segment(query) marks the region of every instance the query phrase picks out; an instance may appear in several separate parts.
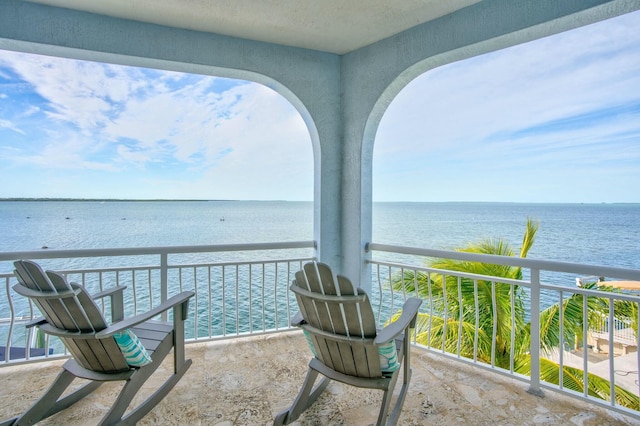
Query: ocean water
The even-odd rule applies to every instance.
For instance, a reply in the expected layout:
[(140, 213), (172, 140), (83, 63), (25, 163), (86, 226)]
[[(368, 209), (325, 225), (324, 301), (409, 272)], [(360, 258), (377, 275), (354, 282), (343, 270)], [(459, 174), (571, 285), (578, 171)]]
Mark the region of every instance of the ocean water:
[[(313, 240), (313, 205), (309, 202), (187, 201), (138, 201), (134, 202), (64, 201), (1, 201), (0, 206), (0, 252), (56, 249), (79, 249), (222, 244)], [(541, 222), (535, 243), (529, 254), (530, 258), (640, 269), (640, 204), (520, 204), (498, 203), (375, 203), (373, 210), (373, 242), (438, 249), (454, 249), (484, 238), (502, 238), (519, 250), (528, 217)], [(195, 316), (189, 320), (187, 335), (207, 336), (211, 327), (214, 334), (235, 333), (235, 313), (250, 319), (256, 328), (261, 327), (260, 306), (255, 306), (253, 317), (245, 299), (236, 304), (226, 301), (226, 327), (222, 322), (222, 300), (217, 298), (210, 307), (205, 303), (194, 303), (199, 323), (195, 326)], [(48, 268), (66, 269), (109, 266), (104, 258), (47, 260)], [(545, 272), (542, 277), (544, 283), (573, 286), (577, 277)], [(24, 346), (25, 331), (21, 328), (14, 330), (15, 345)], [(553, 293), (542, 295), (543, 308), (557, 302)], [(0, 261), (0, 272), (7, 273), (12, 270), (12, 263)], [(207, 285), (203, 282), (198, 291), (203, 291), (200, 301), (207, 300)], [(244, 294), (262, 290), (244, 286), (239, 291)], [(7, 329), (0, 327), (0, 342), (7, 338)], [(7, 302), (0, 299), (0, 312), (7, 312)], [(243, 319), (241, 332), (247, 331), (248, 321)], [(225, 292), (235, 292), (231, 281)], [(285, 327), (287, 318), (282, 313), (280, 320)], [(256, 253), (250, 251), (248, 259), (255, 259)], [(148, 289), (138, 288), (139, 296)], [(234, 294), (228, 294), (228, 300), (234, 301)], [(17, 315), (27, 315), (28, 311), (19, 311)], [(107, 261), (122, 262), (122, 257)], [(211, 312), (217, 313), (207, 321)], [(277, 257), (288, 257), (283, 252)], [(56, 351), (63, 350), (58, 343)], [(188, 262), (197, 262), (195, 257)]]
[(373, 241), (380, 243), (396, 243), (411, 246), (440, 249), (454, 249), (485, 238), (502, 238), (510, 243), (515, 250), (519, 250), (526, 227), (527, 217), (536, 220), (540, 224), (533, 246), (528, 254), (529, 258), (640, 269), (640, 204), (544, 204), (498, 203), (379, 203), (374, 205), (373, 216)]
[[(1, 201), (0, 206), (0, 252), (48, 249), (81, 249), (296, 241), (313, 239), (313, 215), (312, 202), (254, 201)], [(528, 216), (540, 222), (536, 240), (527, 257), (532, 258), (640, 269), (640, 204), (532, 204), (510, 203), (373, 203), (373, 242), (439, 249), (452, 249), (489, 237), (506, 239), (516, 251), (520, 247)]]

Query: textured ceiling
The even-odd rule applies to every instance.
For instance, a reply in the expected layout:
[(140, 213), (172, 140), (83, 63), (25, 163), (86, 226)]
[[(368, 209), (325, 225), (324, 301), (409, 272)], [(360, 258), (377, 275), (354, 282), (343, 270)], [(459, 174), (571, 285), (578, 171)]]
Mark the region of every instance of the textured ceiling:
[(36, 0), (32, 2), (96, 13), (115, 17), (180, 28), (214, 33), (341, 54), (363, 47), (422, 23), (438, 18), (475, 3), (481, 0), (261, 0)]

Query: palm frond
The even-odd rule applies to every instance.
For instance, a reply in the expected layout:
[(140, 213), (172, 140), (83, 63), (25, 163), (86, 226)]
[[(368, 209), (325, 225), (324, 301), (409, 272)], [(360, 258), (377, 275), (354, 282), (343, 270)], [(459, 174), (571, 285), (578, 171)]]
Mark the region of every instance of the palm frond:
[[(562, 386), (566, 388), (582, 394), (585, 392), (584, 372), (579, 369), (564, 365), (562, 369)], [(611, 385), (609, 381), (591, 373), (587, 373), (587, 394), (606, 401), (610, 401), (610, 397)], [(551, 384), (560, 385), (560, 365), (550, 360), (544, 358), (540, 358), (540, 379)], [(637, 411), (640, 407), (640, 400), (638, 396), (630, 392), (625, 389), (615, 385), (615, 402), (620, 405)], [(515, 370), (519, 373), (527, 375), (531, 372), (531, 360), (530, 356), (519, 358)]]
[(527, 255), (535, 240), (535, 235), (539, 228), (539, 222), (535, 221), (530, 218), (527, 218), (526, 231), (524, 236), (520, 253), (520, 258), (526, 258)]

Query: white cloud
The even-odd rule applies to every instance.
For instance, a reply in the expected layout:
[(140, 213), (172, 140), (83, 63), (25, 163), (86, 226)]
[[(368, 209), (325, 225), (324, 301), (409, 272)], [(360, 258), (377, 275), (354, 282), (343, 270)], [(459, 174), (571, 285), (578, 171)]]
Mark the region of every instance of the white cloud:
[(7, 120), (0, 119), (0, 128), (6, 128), (13, 131), (24, 135), (25, 133), (24, 131), (18, 128), (11, 122)]
[[(477, 200), (540, 201), (572, 196), (600, 197), (604, 194), (638, 201), (635, 188), (640, 184), (640, 119), (640, 12), (435, 69), (414, 80), (397, 96), (381, 121), (374, 148), (374, 200)], [(19, 91), (3, 86), (0, 128), (13, 137), (1, 141), (3, 160), (26, 183), (40, 174), (55, 173), (56, 191), (84, 192), (88, 186), (74, 172), (88, 171), (104, 195), (160, 198), (309, 199), (313, 196), (313, 160), (309, 134), (299, 114), (282, 96), (263, 86), (211, 77), (125, 67), (3, 51), (0, 57), (0, 77), (21, 86)], [(20, 107), (10, 111), (8, 99), (20, 99)]]
[[(163, 191), (150, 197), (167, 197), (168, 182), (175, 182), (176, 197), (185, 197), (185, 178), (191, 179), (189, 198), (219, 198), (222, 192), (225, 198), (269, 198), (269, 193), (278, 193), (276, 198), (295, 199), (311, 199), (313, 195), (313, 160), (309, 135), (298, 113), (282, 96), (259, 84), (171, 72), (148, 70), (6, 52), (0, 59), (0, 66), (8, 67), (31, 87), (44, 102), (31, 105), (20, 113), (21, 117), (41, 129), (42, 141), (37, 144), (32, 140), (25, 147), (30, 153), (21, 152), (11, 157), (21, 164), (35, 164), (39, 169), (56, 168), (114, 171), (131, 174), (131, 170), (145, 171), (144, 175), (133, 177), (150, 191), (157, 191), (155, 182), (163, 181)], [(294, 175), (297, 188), (288, 193)], [(124, 192), (132, 190), (128, 188), (120, 188)]]
[[(558, 180), (572, 181), (574, 176), (567, 167), (595, 167), (613, 161), (620, 161), (620, 151), (624, 151), (624, 161), (634, 161), (635, 175), (625, 175), (619, 186), (630, 187), (628, 180), (640, 185), (640, 154), (637, 147), (640, 134), (640, 35), (638, 29), (640, 13), (634, 14), (445, 66), (427, 72), (410, 83), (391, 104), (380, 125), (374, 151), (374, 200), (455, 200), (476, 199), (490, 201), (514, 201), (510, 197), (526, 195), (527, 183), (521, 181), (512, 193), (496, 191), (532, 171), (546, 170), (553, 179), (540, 175), (535, 185), (546, 189), (546, 193), (536, 194), (538, 198), (521, 201), (540, 201), (556, 196), (554, 188)], [(503, 173), (497, 184), (484, 178), (498, 170)], [(582, 181), (586, 189), (594, 179), (593, 173)], [(610, 195), (606, 192), (591, 194), (591, 198)], [(629, 191), (624, 201), (638, 198)], [(419, 188), (413, 194), (409, 188)], [(473, 194), (466, 192), (471, 185)]]

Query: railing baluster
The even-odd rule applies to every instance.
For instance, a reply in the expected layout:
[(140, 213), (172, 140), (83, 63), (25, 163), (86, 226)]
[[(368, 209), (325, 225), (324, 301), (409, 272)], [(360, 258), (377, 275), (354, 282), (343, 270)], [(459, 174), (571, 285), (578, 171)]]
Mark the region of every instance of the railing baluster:
[[(414, 297), (419, 298), (420, 298), (418, 286), (418, 282), (417, 275), (418, 271), (414, 270), (413, 278), (414, 280)], [(413, 338), (414, 344), (417, 340), (418, 330), (418, 327), (415, 327), (413, 331)]]
[(132, 280), (132, 285), (133, 299), (133, 303), (134, 315), (138, 315), (137, 302), (138, 301), (137, 294), (136, 283), (135, 270), (131, 270)]
[(235, 302), (236, 310), (235, 308), (236, 315), (235, 334), (239, 334), (239, 312), (240, 308), (239, 301), (240, 303), (239, 296), (239, 267), (236, 263), (235, 269), (236, 267), (235, 282)]
[(559, 352), (559, 387), (563, 389), (564, 375), (564, 305), (563, 292), (562, 289), (559, 293), (559, 325), (560, 347), (558, 348)]
[(431, 347), (431, 341), (433, 317), (434, 312), (433, 311), (433, 302), (432, 287), (431, 272), (428, 272), (428, 288), (429, 310), (429, 318), (428, 331), (427, 336), (428, 334), (427, 343), (428, 347)]
[(153, 309), (153, 293), (152, 282), (151, 269), (147, 269), (147, 277), (149, 296), (149, 309)]
[(222, 335), (225, 336), (227, 335), (226, 314), (226, 304), (227, 306), (226, 297), (226, 276), (225, 272), (226, 268), (223, 264), (221, 268), (222, 284)]
[(279, 313), (278, 304), (278, 285), (279, 279), (278, 281), (279, 273), (278, 275), (279, 267), (279, 263), (277, 262), (275, 263), (274, 278), (274, 285), (273, 289), (274, 295), (274, 318), (275, 330), (279, 330), (280, 326), (279, 325), (279, 318), (278, 311)]
[(585, 384), (583, 394), (584, 397), (588, 396), (588, 344), (587, 346), (588, 338), (589, 327), (588, 306), (588, 296), (584, 295), (583, 298), (583, 383)]
[(615, 377), (614, 354), (615, 332), (614, 313), (614, 309), (613, 298), (610, 297), (608, 301), (609, 301), (609, 313), (608, 317), (609, 325), (609, 353), (608, 357), (609, 365), (610, 396), (611, 405), (615, 405)]
[[(636, 352), (636, 365), (640, 367), (640, 333), (636, 333), (635, 339), (636, 343), (636, 348), (639, 348)], [(640, 302), (636, 303), (635, 302), (636, 319), (636, 323), (640, 325)], [(640, 371), (636, 371), (636, 378), (635, 382), (637, 386), (638, 395), (640, 395)]]
[[(168, 253), (164, 252), (160, 254), (160, 302), (161, 304), (168, 299), (168, 268), (169, 270), (168, 261)], [(161, 320), (166, 321), (168, 315), (166, 311), (161, 314)]]
[(193, 296), (194, 311), (196, 312), (194, 324), (194, 329), (193, 334), (197, 339), (198, 334), (199, 316), (199, 295), (197, 277), (197, 269), (194, 265), (192, 268), (193, 274), (193, 280), (194, 298)]
[(527, 392), (537, 395), (542, 396), (543, 392), (540, 386), (540, 374), (541, 370), (540, 359), (540, 311), (541, 299), (540, 270), (533, 268), (530, 271), (531, 279), (530, 324), (530, 329), (531, 343), (530, 350), (531, 358), (530, 381), (530, 386)]
[(464, 310), (462, 294), (462, 277), (457, 277), (458, 296), (459, 302), (459, 318), (458, 333), (457, 350), (457, 354), (459, 358), (461, 355), (462, 346), (463, 326), (464, 317), (463, 316)]
[(442, 280), (444, 309), (443, 327), (442, 342), (442, 352), (446, 352), (446, 338), (447, 334), (448, 314), (449, 311), (448, 306), (447, 287), (446, 283), (447, 277), (443, 272), (442, 276)]
[(262, 319), (262, 327), (263, 331), (266, 330), (265, 313), (265, 294), (264, 290), (265, 284), (265, 265), (263, 262), (261, 265), (262, 272), (261, 291)]
[(14, 327), (15, 321), (15, 311), (14, 307), (13, 300), (10, 293), (10, 277), (5, 277), (5, 292), (7, 296), (7, 300), (9, 309), (9, 324), (6, 341), (5, 352), (5, 357), (4, 362), (7, 363), (10, 361), (10, 357), (11, 345)]
[(475, 319), (474, 344), (474, 359), (473, 357), (474, 362), (478, 362), (478, 344), (480, 325), (480, 311), (478, 289), (478, 280), (474, 278), (474, 297)]
[(495, 281), (491, 281), (492, 308), (492, 334), (491, 357), (491, 366), (495, 367), (496, 346), (497, 340), (497, 329), (498, 321), (497, 312), (496, 289), (496, 285)]
[(212, 291), (212, 267), (208, 265), (207, 270), (207, 278), (208, 304), (207, 315), (208, 333), (208, 337), (211, 338), (213, 334), (212, 330), (213, 320), (213, 314)]
[(510, 292), (511, 314), (511, 323), (510, 346), (510, 352), (509, 369), (510, 373), (513, 373), (515, 368), (514, 364), (515, 360), (515, 348), (516, 340), (515, 342), (516, 325), (515, 306), (516, 308), (515, 293), (515, 286), (512, 284), (507, 284), (510, 285)]
[(252, 310), (253, 306), (252, 293), (253, 283), (252, 268), (252, 264), (248, 264), (248, 273), (249, 277), (248, 281), (249, 285), (248, 289), (249, 303), (249, 321), (248, 319), (249, 325), (249, 333), (253, 333), (253, 317)]

